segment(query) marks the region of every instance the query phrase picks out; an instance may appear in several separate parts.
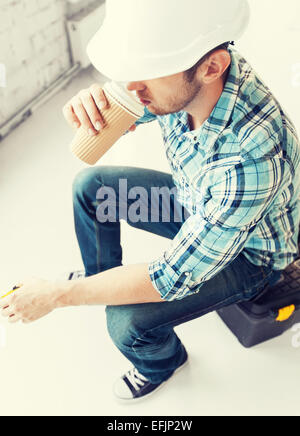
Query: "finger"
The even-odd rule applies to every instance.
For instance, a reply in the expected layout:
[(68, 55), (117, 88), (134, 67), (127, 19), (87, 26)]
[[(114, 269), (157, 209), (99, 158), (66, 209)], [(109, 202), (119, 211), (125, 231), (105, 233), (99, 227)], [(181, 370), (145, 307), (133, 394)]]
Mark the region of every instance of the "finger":
[(0, 308), (4, 309), (5, 308), (9, 306), (10, 306), (13, 296), (13, 294), (11, 295), (9, 295), (1, 299), (0, 300)]
[(100, 87), (100, 85), (95, 84), (90, 87), (90, 92), (96, 104), (100, 111), (106, 109), (108, 109), (110, 106), (109, 102), (107, 98), (103, 89), (103, 88)]
[(137, 126), (135, 124), (129, 128), (129, 132), (130, 131), (134, 132), (136, 130)]
[(11, 324), (16, 323), (22, 319), (20, 315), (13, 315), (8, 318), (8, 322)]
[[(72, 103), (74, 111), (80, 122), (82, 127), (91, 135), (96, 135), (98, 132), (94, 127), (92, 123), (86, 110), (86, 104), (87, 106), (86, 100), (84, 100), (83, 96), (81, 93), (81, 97), (75, 97), (72, 101)], [(91, 95), (89, 99), (92, 99)]]
[(3, 317), (7, 317), (7, 318), (13, 315), (15, 315), (14, 312), (10, 306), (7, 306), (9, 307), (3, 309), (1, 312), (1, 313)]
[[(81, 101), (92, 124), (94, 129), (97, 131), (101, 130), (105, 125), (105, 122), (100, 110), (98, 107), (90, 90), (85, 90), (87, 91), (82, 91), (79, 96), (80, 96)], [(100, 106), (101, 102), (99, 102)]]
[(74, 111), (73, 107), (71, 103), (67, 103), (63, 108), (63, 114), (66, 120), (70, 125), (72, 127), (77, 129), (78, 128), (81, 126), (81, 122), (80, 121), (76, 115)]
[[(107, 110), (110, 106), (109, 102), (103, 90), (100, 86), (100, 85), (95, 84), (90, 87), (90, 91), (94, 101), (97, 106), (98, 110), (99, 110), (101, 119), (105, 125), (105, 121), (100, 111)], [(93, 124), (97, 127), (95, 123)]]
[(29, 324), (33, 322), (32, 320), (24, 319), (22, 321), (23, 324)]

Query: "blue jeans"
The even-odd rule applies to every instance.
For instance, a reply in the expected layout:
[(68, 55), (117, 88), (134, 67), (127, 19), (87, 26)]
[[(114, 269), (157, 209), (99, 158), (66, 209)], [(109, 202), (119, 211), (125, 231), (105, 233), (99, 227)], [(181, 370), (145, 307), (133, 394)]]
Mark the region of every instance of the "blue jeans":
[[(169, 302), (114, 306), (107, 306), (106, 311), (108, 331), (114, 343), (139, 371), (153, 383), (159, 383), (169, 378), (181, 364), (185, 357), (186, 351), (180, 339), (174, 331), (174, 327), (226, 306), (254, 298), (259, 295), (268, 284), (276, 283), (280, 276), (280, 272), (274, 271), (269, 267), (257, 266), (248, 261), (242, 252), (236, 259), (214, 277), (203, 285), (199, 293), (180, 300)], [(142, 186), (148, 193), (154, 187), (176, 189), (171, 174), (145, 169), (126, 167), (105, 166), (86, 169), (79, 173), (73, 184), (75, 228), (87, 277), (122, 265), (122, 249), (120, 241), (120, 218), (125, 215), (124, 209), (129, 208), (137, 199), (128, 200), (120, 199), (119, 186), (120, 179), (126, 180), (129, 189)], [(170, 239), (174, 238), (189, 215), (179, 203), (175, 196), (171, 196), (169, 221), (162, 219), (162, 201), (152, 206), (159, 210), (159, 221), (151, 222), (150, 212), (147, 220), (140, 221), (127, 219), (129, 225)], [(98, 191), (102, 187), (113, 188), (115, 195), (116, 216), (105, 222), (100, 222), (96, 211), (106, 198), (99, 200)], [(151, 195), (142, 197), (141, 201), (147, 201), (148, 210), (151, 211)], [(178, 222), (178, 216), (182, 216), (182, 221)]]

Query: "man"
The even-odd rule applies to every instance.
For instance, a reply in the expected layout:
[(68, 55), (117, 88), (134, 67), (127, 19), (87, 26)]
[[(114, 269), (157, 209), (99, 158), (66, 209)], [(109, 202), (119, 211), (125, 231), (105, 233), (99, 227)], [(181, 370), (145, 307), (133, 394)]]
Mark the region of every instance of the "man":
[[(18, 292), (3, 301), (4, 313), (12, 321), (31, 322), (59, 307), (93, 304), (106, 305), (108, 330), (116, 346), (135, 366), (116, 382), (114, 390), (116, 397), (128, 403), (136, 401), (157, 391), (177, 371), (187, 363), (188, 357), (184, 346), (174, 331), (174, 327), (225, 306), (257, 297), (268, 284), (275, 283), (281, 273), (297, 256), (297, 242), (300, 217), (300, 180), (296, 176), (300, 168), (299, 144), (294, 127), (278, 103), (244, 58), (224, 41), (237, 40), (248, 19), (247, 1), (241, 0), (215, 1), (189, 0), (179, 2), (175, 12), (169, 0), (163, 0), (165, 10), (155, 9), (162, 1), (132, 0), (123, 1), (119, 20), (115, 8), (121, 4), (115, 0), (108, 0), (107, 19), (102, 29), (89, 46), (89, 53), (95, 65), (113, 79), (128, 82), (128, 90), (137, 94), (146, 103), (145, 114), (135, 125), (157, 120), (161, 127), (172, 174), (138, 168), (99, 166), (81, 171), (74, 183), (74, 210), (76, 231), (85, 269), (85, 278), (53, 283), (36, 279), (25, 281)], [(159, 258), (145, 264), (123, 266), (120, 239), (120, 219), (126, 219), (131, 226), (169, 238), (171, 242)], [(82, 91), (65, 106), (64, 113), (69, 123), (83, 126), (94, 136), (103, 124), (100, 107), (107, 102), (100, 86), (94, 85), (88, 90)], [(107, 32), (114, 32), (123, 22), (128, 23), (131, 17), (137, 28), (129, 25), (128, 38), (124, 43), (129, 51), (119, 62), (101, 47), (104, 36), (109, 40)], [(159, 33), (164, 27), (166, 10), (171, 24), (164, 44), (170, 51), (163, 64), (158, 54), (159, 46), (148, 43), (142, 26)], [(184, 33), (186, 52), (173, 57), (173, 36), (178, 34), (177, 20), (185, 20), (188, 25)], [(188, 32), (199, 32), (194, 25), (197, 21), (207, 27), (208, 39), (203, 31), (199, 45), (188, 43)], [(138, 44), (146, 50), (138, 63), (138, 46), (131, 51), (129, 42), (134, 36), (134, 29), (140, 36)], [(166, 207), (163, 196), (151, 196), (155, 187), (172, 193)], [(146, 211), (141, 220), (136, 220), (138, 193), (141, 193), (138, 203), (140, 210)], [(126, 191), (136, 194), (124, 197), (121, 191), (126, 181)], [(151, 13), (156, 20), (151, 23)]]

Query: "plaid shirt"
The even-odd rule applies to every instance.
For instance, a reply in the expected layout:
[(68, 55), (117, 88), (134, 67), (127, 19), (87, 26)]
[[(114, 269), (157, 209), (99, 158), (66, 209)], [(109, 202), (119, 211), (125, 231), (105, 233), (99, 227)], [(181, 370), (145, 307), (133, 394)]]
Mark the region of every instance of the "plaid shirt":
[(212, 278), (227, 266), (242, 252), (249, 261), (257, 265), (270, 265), (276, 270), (283, 270), (296, 259), (298, 252), (298, 239), (300, 216), (300, 151), (299, 142), (293, 125), (279, 104), (248, 63), (235, 50), (230, 49), (232, 61), (227, 82), (220, 98), (210, 117), (198, 130), (190, 131), (187, 111), (165, 116), (156, 116), (145, 109), (145, 114), (136, 124), (158, 120), (162, 130), (168, 160), (170, 164), (180, 203), (187, 209), (190, 215), (163, 255), (149, 264), (149, 272), (153, 285), (166, 301), (181, 299), (201, 291), (201, 285)]

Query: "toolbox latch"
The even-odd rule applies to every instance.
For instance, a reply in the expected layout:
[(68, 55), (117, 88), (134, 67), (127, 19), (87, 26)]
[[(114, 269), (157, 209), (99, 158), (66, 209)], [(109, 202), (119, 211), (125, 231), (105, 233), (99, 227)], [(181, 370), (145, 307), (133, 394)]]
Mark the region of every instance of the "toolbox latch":
[(278, 314), (276, 320), (278, 322), (282, 322), (286, 321), (291, 318), (291, 317), (294, 313), (296, 309), (295, 305), (290, 305), (292, 306), (289, 306), (279, 309)]

